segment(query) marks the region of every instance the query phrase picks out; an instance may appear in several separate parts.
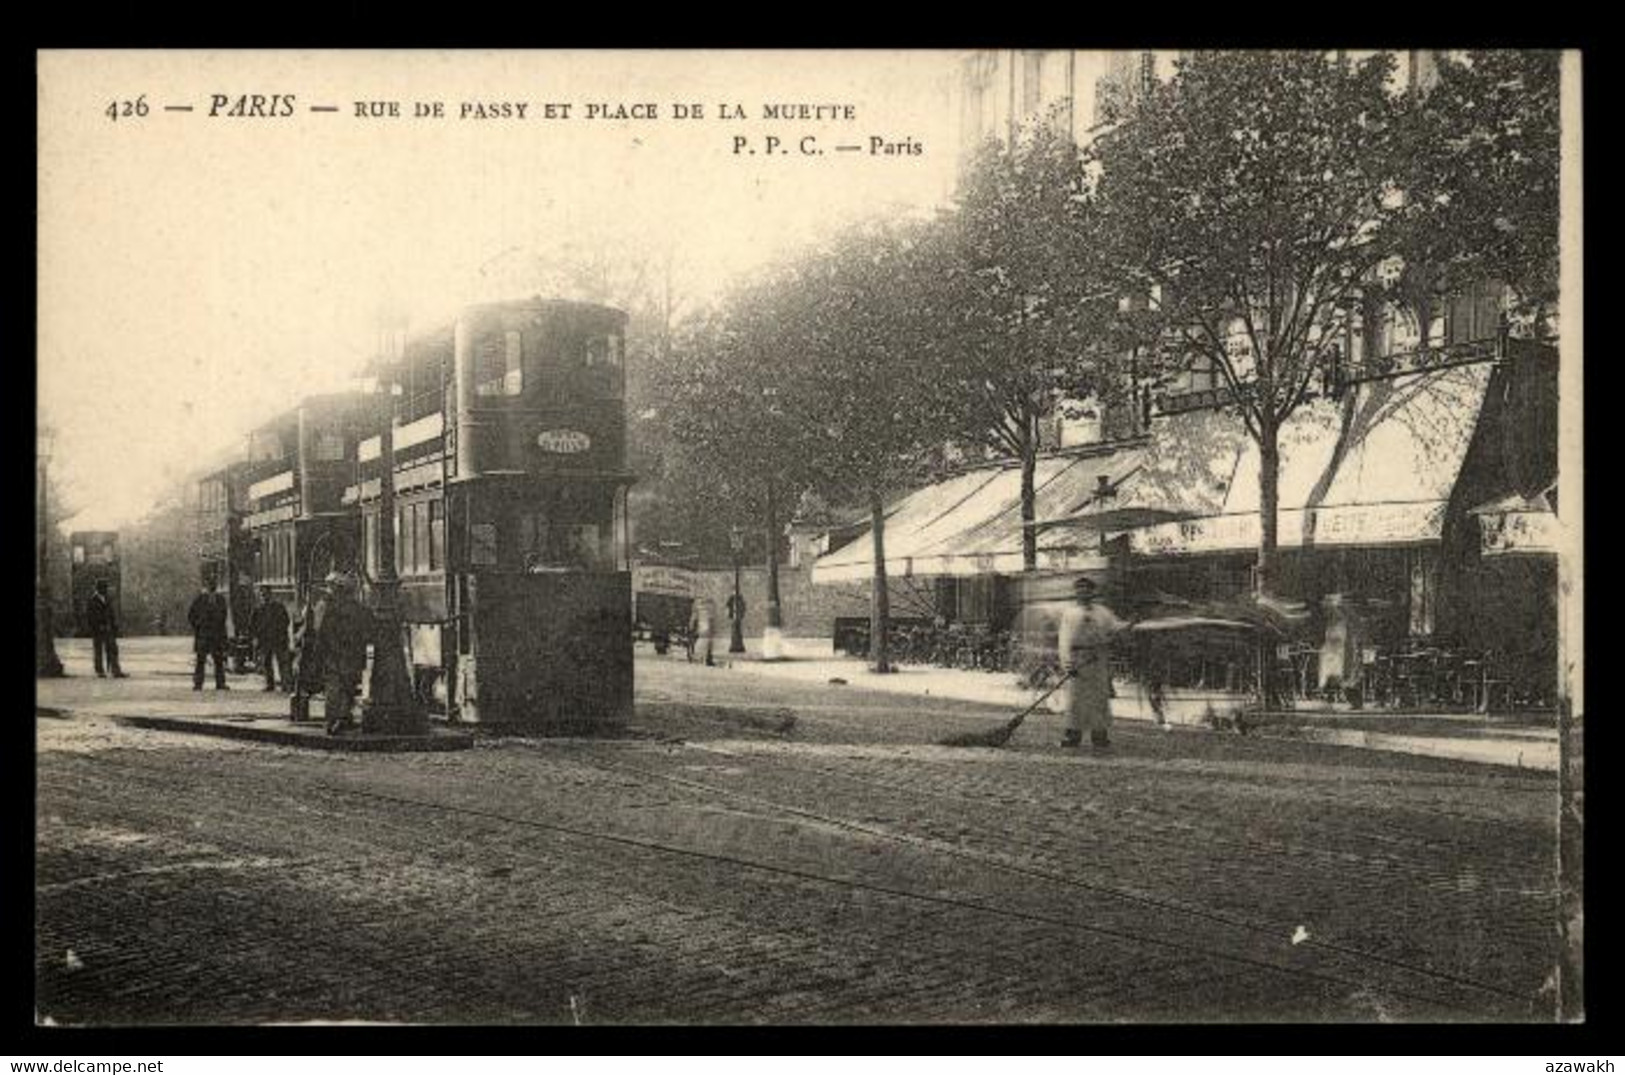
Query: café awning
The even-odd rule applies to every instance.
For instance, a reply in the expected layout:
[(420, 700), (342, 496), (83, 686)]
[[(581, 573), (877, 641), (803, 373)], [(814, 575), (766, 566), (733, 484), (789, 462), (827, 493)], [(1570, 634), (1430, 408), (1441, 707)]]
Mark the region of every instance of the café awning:
[[(1280, 548), (1423, 545), (1441, 539), (1447, 508), (1478, 423), (1492, 371), (1487, 363), (1362, 384), (1344, 401), (1318, 399), (1300, 407), (1280, 432), (1278, 543)], [(1255, 549), (1259, 541), (1259, 452), (1250, 438), (1240, 445), (1221, 508), (1206, 515), (1128, 530), (1131, 552), (1146, 556), (1241, 552)]]
[[(976, 469), (907, 495), (887, 514), (883, 534), (888, 575), (899, 577), (943, 576), (956, 577), (1022, 572), (1021, 468), (1013, 464)], [(1087, 501), (1104, 476), (1109, 485), (1118, 484), (1139, 465), (1139, 449), (1050, 456), (1039, 460), (1034, 476), (1036, 518), (1055, 517)], [(1098, 534), (1039, 533), (1039, 567), (1056, 569), (1100, 567)], [(863, 580), (873, 576), (873, 544), (868, 528), (856, 540), (815, 562), (811, 576), (815, 583)]]
[(1158, 420), (1137, 451), (1136, 465), (1108, 490), (1095, 489), (1055, 517), (1040, 516), (1039, 530), (1070, 530), (1091, 535), (1090, 540), (1098, 541), (1099, 535), (1209, 514), (1221, 509), (1247, 436), (1233, 417), (1217, 411), (1195, 411)]

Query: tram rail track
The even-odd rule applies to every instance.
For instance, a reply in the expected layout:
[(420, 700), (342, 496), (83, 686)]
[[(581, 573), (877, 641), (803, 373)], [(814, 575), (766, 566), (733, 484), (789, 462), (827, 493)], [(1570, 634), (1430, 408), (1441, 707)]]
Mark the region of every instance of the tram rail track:
[[(1265, 938), (1278, 939), (1289, 932), (1286, 927), (1242, 920), (1181, 902), (1136, 893), (1069, 875), (1022, 865), (1004, 858), (949, 845), (937, 839), (915, 835), (774, 801), (762, 796), (618, 763), (608, 762), (578, 762), (607, 770), (635, 773), (639, 775), (774, 809), (783, 813), (967, 861), (1022, 877), (1053, 883), (1167, 913), (1198, 919)], [(1522, 994), (1467, 977), (1433, 969), (1315, 937), (1297, 943), (1302, 948), (1380, 964), (1418, 976), (1512, 1000), (1523, 1001), (1528, 999)]]
[[(1081, 931), (1169, 953), (1179, 966), (1216, 961), (1258, 972), (1285, 975), (1344, 990), (1369, 990), (1438, 1010), (1472, 1013), (1481, 1006), (1415, 990), (1418, 982), (1499, 1001), (1529, 1004), (1531, 997), (1484, 982), (1317, 938), (1299, 949), (1342, 962), (1332, 971), (1303, 968), (1218, 947), (1103, 926), (1050, 915), (823, 873), (756, 858), (722, 854), (662, 840), (540, 820), (429, 798), (367, 790), (339, 782), (316, 779), (305, 785), (308, 790), (384, 803), (404, 809), (449, 813), (502, 825), (720, 865), (907, 901), (1068, 931)], [(984, 853), (947, 845), (938, 839), (905, 833), (682, 776), (661, 773), (620, 762), (591, 761), (572, 754), (568, 763), (649, 783), (669, 784), (718, 800), (731, 800), (769, 811), (905, 845), (922, 854), (947, 857), (983, 869), (1059, 886), (1260, 937), (1278, 940), (1279, 928), (1222, 915), (1183, 903), (1125, 891), (1085, 879), (1009, 861)], [(1376, 984), (1357, 972), (1361, 965), (1379, 966), (1414, 979), (1410, 984)], [(164, 768), (98, 755), (98, 761), (163, 778)], [(254, 777), (256, 783), (281, 784), (273, 778)]]

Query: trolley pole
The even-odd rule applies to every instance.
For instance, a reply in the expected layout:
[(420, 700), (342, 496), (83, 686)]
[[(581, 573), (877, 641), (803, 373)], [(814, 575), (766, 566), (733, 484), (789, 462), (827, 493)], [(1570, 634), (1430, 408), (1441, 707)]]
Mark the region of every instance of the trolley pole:
[(378, 384), (382, 394), (382, 421), (380, 429), (379, 567), (374, 586), (374, 653), (367, 697), (361, 711), (362, 732), (368, 734), (422, 735), (428, 733), (428, 713), (416, 697), (404, 654), (399, 599), (399, 581), (396, 566), (393, 416), (393, 396), (397, 364), (404, 352), (399, 325), (392, 325), (385, 329), (386, 337), (379, 365)]
[(52, 452), (54, 435), (47, 431), (41, 431), (37, 443), (38, 520), (38, 553), (36, 599), (36, 678), (59, 678), (65, 675), (64, 667), (57, 654), (54, 643), (54, 617), (49, 558), (50, 533), (47, 492), (48, 465)]

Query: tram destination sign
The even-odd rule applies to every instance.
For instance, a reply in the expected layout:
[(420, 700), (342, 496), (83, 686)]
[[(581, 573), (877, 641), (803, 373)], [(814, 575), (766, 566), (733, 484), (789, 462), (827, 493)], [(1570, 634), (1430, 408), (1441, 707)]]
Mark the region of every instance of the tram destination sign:
[(591, 447), (591, 438), (587, 433), (568, 429), (542, 430), (537, 436), (537, 444), (543, 451), (556, 454), (580, 454), (589, 451)]

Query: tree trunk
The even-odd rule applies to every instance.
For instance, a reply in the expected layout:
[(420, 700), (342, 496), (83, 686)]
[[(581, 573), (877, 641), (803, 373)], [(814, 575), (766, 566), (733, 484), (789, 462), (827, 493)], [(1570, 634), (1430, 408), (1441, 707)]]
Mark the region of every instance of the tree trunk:
[[(1278, 553), (1279, 457), (1278, 430), (1272, 422), (1261, 422), (1259, 430), (1260, 467), (1259, 478), (1260, 506), (1260, 539), (1254, 582), (1256, 596), (1274, 596)], [(1275, 662), (1274, 639), (1260, 631), (1258, 651), (1258, 668), (1261, 704), (1266, 711), (1278, 710), (1280, 701), (1274, 674)]]
[(766, 621), (761, 644), (761, 655), (764, 660), (774, 661), (782, 658), (782, 625), (779, 583), (778, 537), (776, 490), (770, 481), (767, 488), (766, 514), (767, 518), (767, 598)]
[(1270, 425), (1261, 425), (1259, 442), (1260, 458), (1259, 484), (1260, 502), (1260, 540), (1256, 564), (1255, 591), (1258, 595), (1273, 595), (1278, 554), (1279, 452), (1277, 440), (1278, 430)]
[(884, 550), (884, 503), (877, 494), (871, 497), (872, 541), (874, 564), (870, 638), (873, 670), (878, 673), (891, 672), (887, 636), (889, 621), (889, 598)]
[(1030, 418), (1026, 424), (1022, 444), (1020, 501), (1021, 501), (1023, 571), (1032, 573), (1037, 567), (1037, 546), (1036, 531), (1033, 525), (1035, 521), (1035, 476), (1038, 448), (1038, 439), (1033, 428), (1033, 423)]
[(767, 627), (778, 628), (782, 627), (780, 590), (779, 582), (778, 531), (775, 491), (770, 486), (767, 501)]

